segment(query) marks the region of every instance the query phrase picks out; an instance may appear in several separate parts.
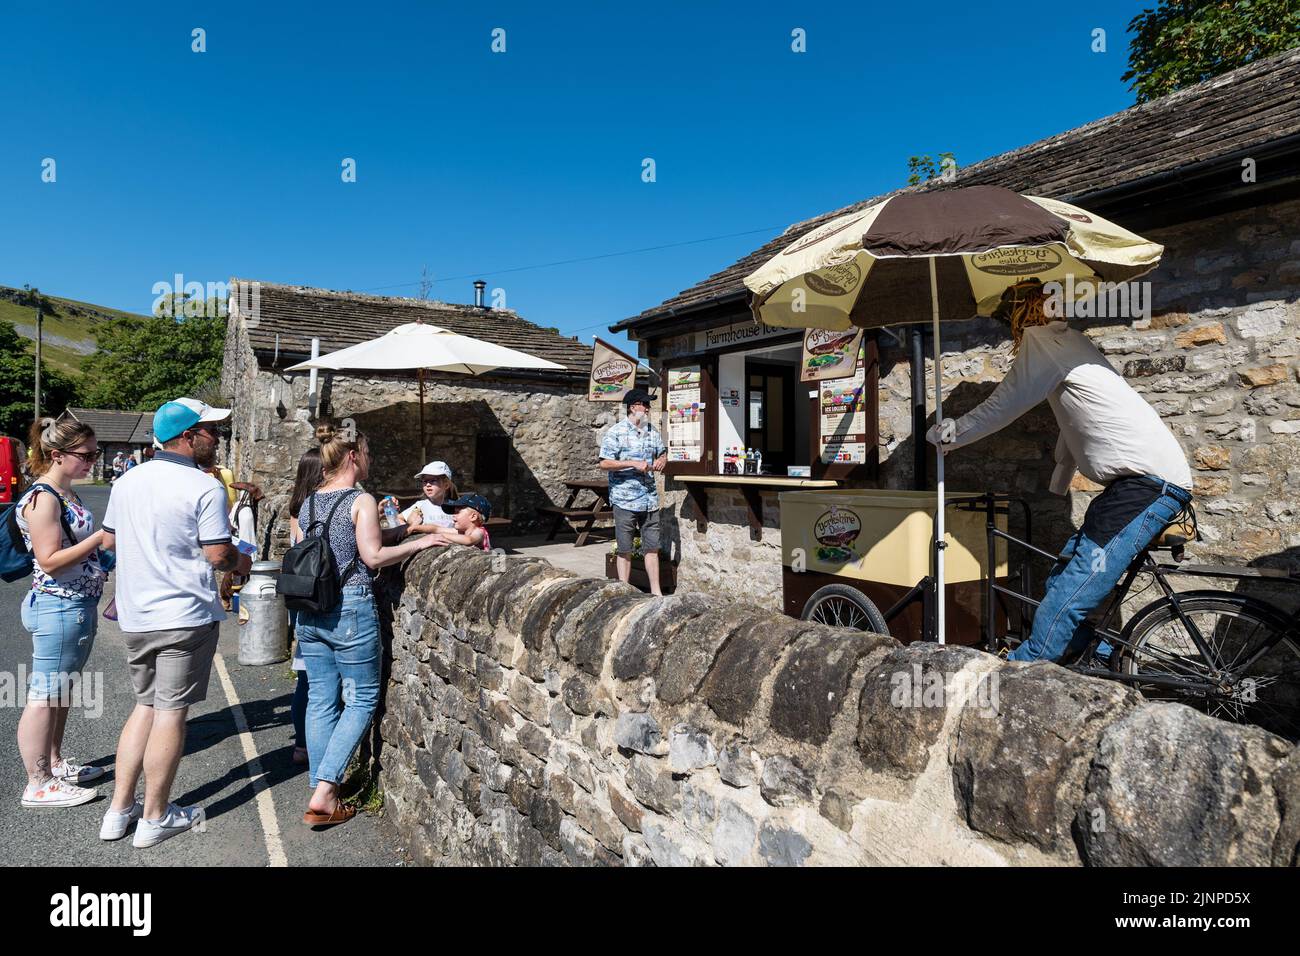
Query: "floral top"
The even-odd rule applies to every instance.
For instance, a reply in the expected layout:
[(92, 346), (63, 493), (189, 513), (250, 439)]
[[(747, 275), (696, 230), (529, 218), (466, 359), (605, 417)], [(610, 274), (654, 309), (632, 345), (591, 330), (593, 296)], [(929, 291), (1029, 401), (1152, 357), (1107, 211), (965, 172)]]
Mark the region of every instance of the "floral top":
[[(76, 563), (53, 576), (45, 572), (33, 553), (33, 590), (68, 599), (97, 599), (102, 595), (106, 574), (102, 568), (97, 549)], [(94, 514), (77, 499), (69, 500), (59, 495), (65, 516), (77, 542), (83, 541), (95, 531)], [(16, 520), (26, 547), (31, 550), (29, 525), (24, 513), (27, 503), (45, 488), (31, 488), (19, 499)], [(66, 534), (60, 526), (61, 547), (67, 547)]]

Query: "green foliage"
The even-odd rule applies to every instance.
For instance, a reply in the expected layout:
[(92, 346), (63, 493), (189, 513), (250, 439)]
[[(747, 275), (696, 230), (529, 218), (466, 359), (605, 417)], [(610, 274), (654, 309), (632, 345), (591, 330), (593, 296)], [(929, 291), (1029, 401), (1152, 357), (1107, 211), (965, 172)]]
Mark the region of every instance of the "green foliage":
[[(13, 326), (7, 322), (0, 322), (0, 434), (19, 438), (25, 442), (34, 412), (35, 363), (34, 344), (18, 335)], [(42, 412), (56, 415), (73, 403), (76, 387), (72, 379), (42, 362)]]
[(1141, 103), (1219, 75), (1258, 59), (1300, 46), (1300, 11), (1295, 0), (1160, 0), (1155, 9), (1145, 9), (1128, 24), (1134, 36), (1130, 43), (1129, 71), (1123, 75)]
[(946, 169), (955, 170), (956, 166), (955, 158), (953, 152), (940, 152), (937, 161), (928, 155), (910, 157), (908, 161), (909, 176), (907, 182), (909, 186), (916, 185), (942, 176)]
[(221, 374), (227, 319), (214, 308), (209, 316), (176, 319), (161, 314), (150, 318), (118, 318), (98, 326), (95, 331), (100, 351), (84, 361), (80, 402), (89, 407), (144, 411), (151, 411), (170, 399), (189, 395)]

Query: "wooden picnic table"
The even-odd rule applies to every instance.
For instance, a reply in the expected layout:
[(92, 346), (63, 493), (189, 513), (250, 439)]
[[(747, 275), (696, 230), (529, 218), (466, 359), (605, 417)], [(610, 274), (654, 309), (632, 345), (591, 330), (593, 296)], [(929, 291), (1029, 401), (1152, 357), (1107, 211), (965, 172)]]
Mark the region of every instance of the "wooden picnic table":
[[(564, 482), (570, 493), (564, 506), (547, 505), (538, 507), (539, 513), (553, 515), (554, 521), (546, 540), (551, 541), (567, 523), (584, 521), (581, 527), (571, 527), (577, 534), (575, 548), (586, 544), (595, 521), (613, 517), (613, 510), (608, 498), (609, 494), (608, 479), (571, 479)], [(583, 491), (592, 493), (595, 499), (581, 506), (576, 505), (578, 497)]]

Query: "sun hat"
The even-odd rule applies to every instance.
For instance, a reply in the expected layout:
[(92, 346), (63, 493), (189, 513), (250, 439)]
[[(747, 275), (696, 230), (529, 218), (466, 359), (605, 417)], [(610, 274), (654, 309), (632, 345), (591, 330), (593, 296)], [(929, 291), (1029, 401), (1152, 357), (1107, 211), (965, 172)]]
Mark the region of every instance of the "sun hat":
[(466, 507), (471, 508), (479, 512), (485, 520), (491, 517), (492, 506), (486, 498), (478, 494), (469, 494), (443, 504), (444, 509), (457, 509)]
[(172, 440), (188, 429), (201, 422), (215, 422), (224, 420), (230, 416), (231, 408), (215, 408), (191, 398), (181, 398), (164, 403), (155, 413), (153, 421), (153, 429), (155, 441), (160, 444)]
[(637, 403), (645, 404), (649, 408), (653, 408), (654, 397), (646, 390), (638, 387), (629, 390), (625, 395), (622, 402), (627, 406)]
[(414, 477), (418, 479), (426, 475), (452, 477), (452, 473), (448, 465), (442, 461), (431, 461), (420, 471), (416, 473)]

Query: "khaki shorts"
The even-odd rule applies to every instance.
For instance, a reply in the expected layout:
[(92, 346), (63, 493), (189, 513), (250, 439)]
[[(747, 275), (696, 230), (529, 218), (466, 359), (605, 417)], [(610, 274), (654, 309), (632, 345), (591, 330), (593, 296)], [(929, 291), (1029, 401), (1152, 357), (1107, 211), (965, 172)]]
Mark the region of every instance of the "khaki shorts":
[(182, 709), (206, 699), (212, 664), (219, 640), (219, 624), (215, 621), (197, 628), (132, 633), (123, 632), (131, 681), (139, 704), (162, 710)]

